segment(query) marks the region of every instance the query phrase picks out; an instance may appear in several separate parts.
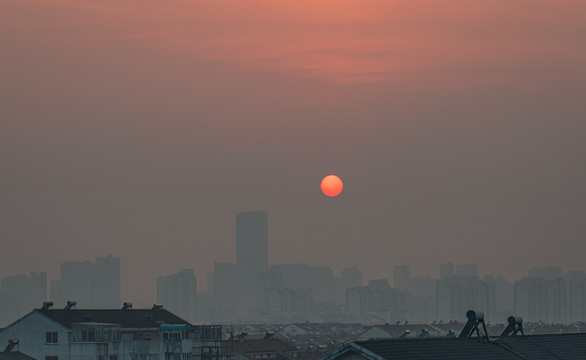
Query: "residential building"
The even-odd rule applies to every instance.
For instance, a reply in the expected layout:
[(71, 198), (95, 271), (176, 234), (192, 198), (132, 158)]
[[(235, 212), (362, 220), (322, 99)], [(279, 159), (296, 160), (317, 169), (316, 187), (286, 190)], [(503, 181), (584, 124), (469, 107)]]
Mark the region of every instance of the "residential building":
[(70, 300), (74, 300), (81, 306), (88, 308), (116, 308), (121, 306), (121, 283), (120, 258), (109, 255), (106, 257), (98, 257), (95, 263), (88, 261), (68, 261), (61, 264), (60, 275), (60, 279), (51, 281), (50, 292), (51, 301), (57, 306), (64, 306)]
[(409, 289), (410, 279), (411, 279), (410, 274), (410, 269), (409, 265), (400, 265), (398, 266), (394, 266), (394, 288), (402, 289), (406, 290)]
[(122, 309), (52, 309), (49, 302), (41, 309), (36, 309), (0, 331), (0, 343), (6, 343), (10, 340), (18, 340), (22, 352), (36, 359), (53, 360), (219, 360), (221, 344), (221, 326), (194, 326), (158, 305), (150, 309), (133, 309), (128, 304)]
[(194, 273), (194, 269), (185, 269), (177, 273), (165, 276), (161, 276), (157, 278), (157, 302), (164, 305), (171, 311), (187, 321), (196, 322), (196, 312), (197, 280)]
[(47, 300), (47, 272), (31, 272), (30, 275), (19, 274), (3, 278), (0, 282), (0, 327), (7, 325), (29, 312), (34, 306)]

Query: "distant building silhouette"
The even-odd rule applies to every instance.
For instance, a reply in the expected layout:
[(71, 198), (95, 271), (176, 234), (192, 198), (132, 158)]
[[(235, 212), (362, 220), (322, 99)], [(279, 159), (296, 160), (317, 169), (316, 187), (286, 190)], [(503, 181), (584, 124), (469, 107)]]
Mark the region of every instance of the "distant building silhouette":
[(264, 211), (256, 212), (242, 212), (236, 214), (236, 263), (239, 267), (239, 271), (246, 273), (250, 277), (254, 277), (264, 272), (268, 269), (268, 213)]
[(31, 272), (30, 275), (19, 274), (3, 278), (0, 282), (0, 327), (5, 326), (27, 313), (47, 299), (47, 272)]
[(269, 292), (268, 305), (270, 318), (276, 320), (283, 322), (305, 322), (313, 313), (314, 305), (312, 291), (310, 288), (283, 288), (279, 289), (271, 289)]
[(190, 322), (196, 322), (196, 311), (197, 281), (194, 273), (194, 269), (185, 269), (180, 272), (165, 276), (161, 276), (157, 278), (157, 303), (162, 304), (172, 312)]
[(363, 283), (362, 271), (361, 271), (355, 266), (351, 268), (346, 268), (341, 271), (341, 277), (343, 285), (346, 289), (348, 287), (361, 286)]
[(410, 276), (410, 269), (409, 265), (400, 265), (398, 266), (394, 266), (394, 272), (393, 270), (394, 278), (394, 287), (400, 289), (409, 289), (410, 281), (411, 277)]
[(444, 279), (455, 275), (455, 268), (453, 263), (449, 262), (449, 263), (440, 265), (440, 279)]
[(50, 287), (51, 299), (57, 308), (63, 306), (70, 300), (77, 301), (77, 303), (86, 308), (118, 308), (121, 304), (121, 289), (120, 258), (109, 256), (103, 258), (98, 257), (95, 264), (89, 261), (69, 261), (61, 264), (60, 280), (52, 280)]
[(455, 275), (460, 276), (469, 277), (473, 277), (478, 276), (478, 269), (477, 265), (473, 264), (460, 264), (462, 265), (457, 265), (455, 271)]
[(482, 309), (488, 321), (497, 320), (494, 318), (496, 311), (496, 289), (494, 281), (484, 281), (477, 277), (453, 276), (437, 281), (438, 318), (444, 320), (449, 320), (466, 321), (466, 312), (471, 309)]
[(387, 279), (378, 279), (374, 280), (370, 280), (368, 286), (359, 286), (346, 289), (346, 295), (347, 311), (360, 321), (369, 322), (403, 321), (409, 317), (410, 301), (410, 296), (409, 292), (391, 288)]
[(544, 267), (539, 267), (533, 268), (528, 271), (528, 277), (538, 277), (543, 278), (549, 280), (551, 280), (562, 277), (563, 275), (561, 268), (551, 266), (546, 268)]

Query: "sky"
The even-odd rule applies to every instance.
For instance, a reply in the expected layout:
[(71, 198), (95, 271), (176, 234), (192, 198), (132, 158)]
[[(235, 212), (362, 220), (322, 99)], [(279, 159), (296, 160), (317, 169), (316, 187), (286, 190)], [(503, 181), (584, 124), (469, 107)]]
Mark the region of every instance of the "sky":
[[(144, 307), (155, 302), (155, 277), (194, 267), (200, 289), (205, 290), (206, 273), (218, 262), (235, 262), (235, 212), (266, 210), (269, 215), (269, 262), (332, 266), (336, 274), (345, 267), (358, 266), (366, 279), (391, 278), (394, 265), (410, 264), (412, 275), (439, 275), (440, 263), (478, 263), (480, 274), (501, 274), (514, 281), (526, 275), (531, 267), (555, 265), (567, 270), (586, 270), (586, 168), (583, 161), (586, 150), (586, 2), (579, 0), (360, 0), (147, 0), (4, 0), (0, 2), (0, 232), (0, 277), (35, 271), (47, 271), (51, 280), (59, 277), (59, 264), (71, 260), (90, 260), (111, 254), (122, 258), (122, 299)], [(328, 198), (319, 191), (322, 177), (336, 173), (344, 182), (344, 190), (339, 197)]]

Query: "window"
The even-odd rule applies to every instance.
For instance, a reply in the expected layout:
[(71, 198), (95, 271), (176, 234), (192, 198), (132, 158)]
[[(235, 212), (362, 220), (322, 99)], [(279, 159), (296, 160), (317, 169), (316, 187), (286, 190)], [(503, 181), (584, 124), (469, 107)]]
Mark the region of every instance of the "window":
[(110, 355), (109, 360), (118, 360), (118, 356), (116, 355)]
[(58, 360), (58, 356), (45, 356), (45, 360)]
[[(56, 332), (46, 332), (46, 343), (50, 344), (54, 344), (58, 343), (58, 333)], [(52, 360), (54, 360), (53, 358)]]

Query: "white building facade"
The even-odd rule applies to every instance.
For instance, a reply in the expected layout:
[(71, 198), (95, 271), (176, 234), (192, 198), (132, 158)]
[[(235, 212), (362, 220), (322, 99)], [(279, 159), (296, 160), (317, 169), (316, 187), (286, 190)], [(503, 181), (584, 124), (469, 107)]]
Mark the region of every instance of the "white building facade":
[(74, 309), (63, 310), (45, 309), (37, 309), (0, 331), (0, 343), (6, 343), (10, 340), (18, 340), (21, 352), (39, 360), (212, 360), (219, 359), (221, 343), (221, 326), (193, 326), (169, 312), (157, 306), (152, 309), (96, 310)]

